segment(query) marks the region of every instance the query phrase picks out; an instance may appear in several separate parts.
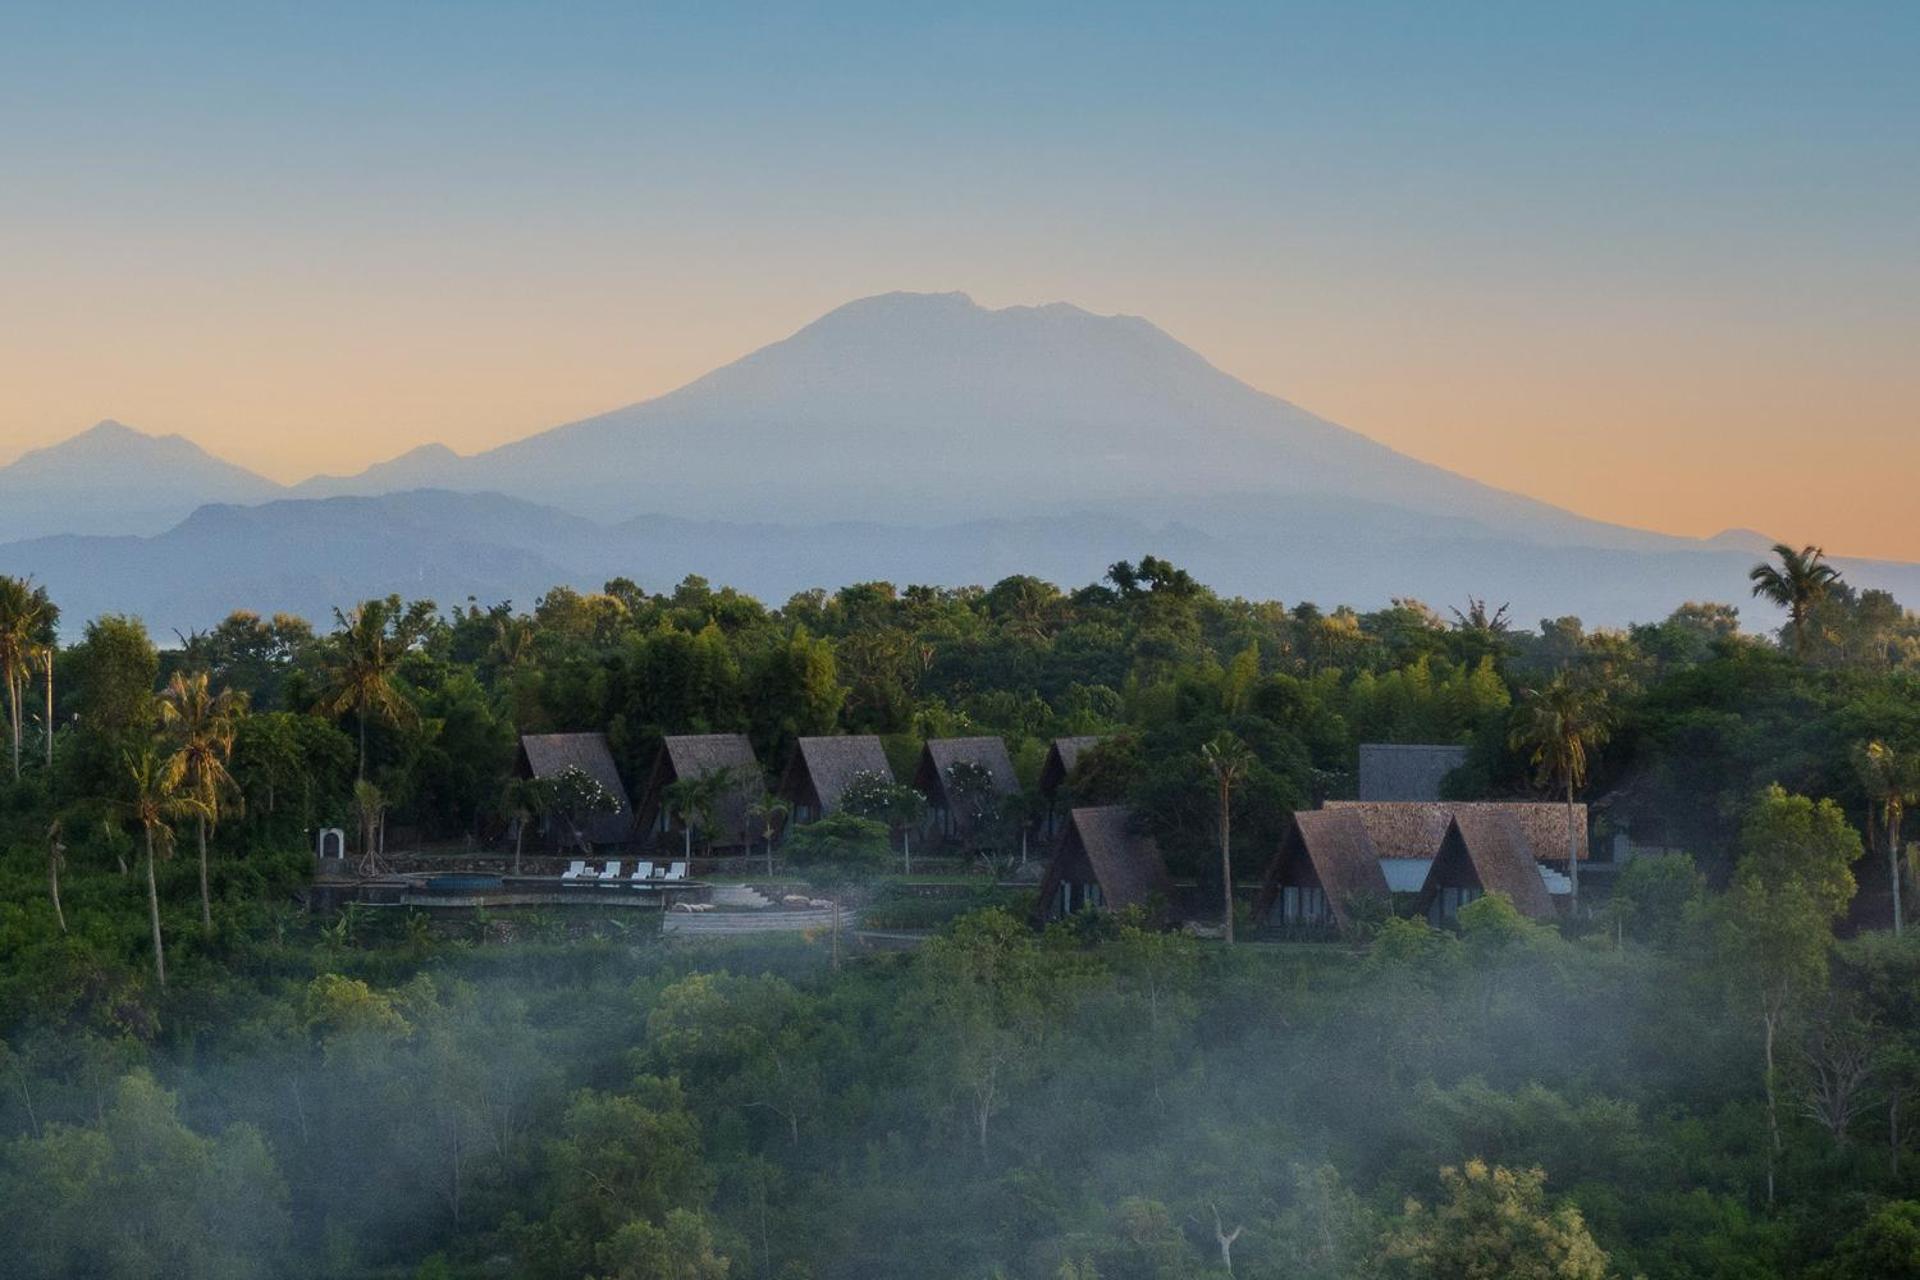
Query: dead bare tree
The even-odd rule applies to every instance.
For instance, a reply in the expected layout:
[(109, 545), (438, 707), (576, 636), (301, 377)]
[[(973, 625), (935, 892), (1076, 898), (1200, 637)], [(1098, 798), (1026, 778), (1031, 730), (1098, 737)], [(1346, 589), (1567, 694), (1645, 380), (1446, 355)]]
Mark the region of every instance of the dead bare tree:
[(1830, 1012), (1820, 1018), (1802, 1051), (1808, 1079), (1799, 1106), (1804, 1114), (1829, 1131), (1836, 1142), (1845, 1142), (1855, 1121), (1872, 1103), (1868, 1089), (1873, 1077), (1874, 1044), (1866, 1028), (1846, 1022)]
[(1232, 1255), (1232, 1247), (1244, 1230), (1244, 1224), (1237, 1224), (1229, 1233), (1226, 1229), (1216, 1204), (1209, 1202), (1214, 1222), (1214, 1231), (1220, 1250), (1223, 1266), (1229, 1277), (1234, 1275)]

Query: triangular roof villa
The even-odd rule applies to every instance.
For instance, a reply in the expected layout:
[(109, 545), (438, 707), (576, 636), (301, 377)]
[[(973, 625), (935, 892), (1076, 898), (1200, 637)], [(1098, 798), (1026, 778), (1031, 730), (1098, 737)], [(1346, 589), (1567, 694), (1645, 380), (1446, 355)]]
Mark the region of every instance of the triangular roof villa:
[(1037, 788), (1040, 794), (1049, 800), (1053, 799), (1068, 780), (1082, 755), (1104, 739), (1100, 734), (1055, 738), (1050, 745), (1037, 779)]
[(1353, 912), (1370, 898), (1384, 910), (1391, 909), (1391, 895), (1379, 854), (1360, 815), (1350, 810), (1322, 810), (1295, 813), (1276, 856), (1270, 862), (1254, 905), (1254, 919), (1290, 926), (1334, 926), (1344, 931), (1353, 927)]
[(1011, 759), (1003, 740), (997, 736), (931, 739), (924, 743), (912, 785), (926, 797), (940, 831), (949, 835), (964, 832), (970, 821), (966, 796), (954, 795), (952, 788), (953, 768), (957, 765), (977, 765), (984, 771), (991, 797), (1002, 798), (1016, 794), (1020, 788)]
[[(571, 767), (579, 769), (613, 796), (620, 807), (615, 812), (592, 814), (584, 824), (584, 836), (595, 845), (630, 842), (635, 832), (633, 807), (604, 733), (578, 733), (521, 735), (516, 760), (516, 772), (520, 777), (549, 780), (559, 776)], [(572, 833), (557, 831), (544, 819), (541, 826), (556, 843), (572, 843)]]
[(1055, 920), (1085, 908), (1121, 910), (1136, 906), (1151, 909), (1172, 904), (1172, 884), (1156, 840), (1137, 827), (1133, 811), (1125, 805), (1072, 809), (1060, 843), (1040, 885), (1036, 911), (1043, 920)]
[(799, 738), (780, 781), (779, 794), (792, 804), (794, 822), (812, 821), (834, 812), (847, 786), (861, 773), (875, 773), (892, 783), (893, 775), (880, 739), (873, 735), (847, 735)]
[(656, 754), (637, 814), (641, 830), (649, 832), (656, 840), (679, 828), (662, 802), (666, 789), (679, 781), (703, 778), (728, 769), (732, 782), (715, 807), (714, 825), (707, 838), (716, 847), (747, 847), (760, 833), (747, 812), (765, 793), (765, 780), (750, 740), (743, 734), (667, 735)]
[(1454, 918), (1462, 906), (1489, 892), (1504, 893), (1523, 914), (1537, 920), (1554, 916), (1552, 897), (1525, 832), (1514, 814), (1494, 806), (1472, 806), (1454, 814), (1414, 907), (1436, 925)]
[[(1458, 802), (1381, 802), (1329, 800), (1322, 806), (1328, 811), (1343, 810), (1359, 813), (1383, 859), (1432, 859), (1437, 855), (1452, 819), (1458, 814), (1503, 813), (1512, 817), (1529, 852), (1537, 861), (1565, 864), (1569, 842), (1568, 808), (1564, 803), (1526, 801)], [(1589, 858), (1588, 815), (1584, 803), (1572, 806), (1572, 832), (1581, 861)]]

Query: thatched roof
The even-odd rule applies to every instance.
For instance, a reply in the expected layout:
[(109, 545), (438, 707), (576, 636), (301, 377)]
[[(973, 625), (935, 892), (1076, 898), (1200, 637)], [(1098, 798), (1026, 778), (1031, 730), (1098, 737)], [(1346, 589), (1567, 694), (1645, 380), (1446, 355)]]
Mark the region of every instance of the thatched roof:
[(848, 735), (842, 736), (799, 738), (781, 783), (781, 794), (796, 804), (817, 804), (821, 815), (832, 813), (842, 794), (857, 774), (871, 771), (892, 782), (893, 775), (880, 739), (873, 735)]
[[(1534, 859), (1544, 862), (1566, 862), (1568, 844), (1567, 807), (1559, 802), (1381, 802), (1328, 800), (1324, 809), (1358, 811), (1382, 857), (1394, 858), (1435, 858), (1453, 817), (1462, 813), (1505, 813), (1516, 822)], [(1583, 803), (1573, 806), (1573, 822), (1579, 859), (1589, 858), (1587, 809)]]
[(936, 806), (951, 807), (952, 800), (947, 791), (951, 767), (961, 763), (977, 764), (985, 769), (991, 781), (993, 794), (1004, 797), (1018, 792), (1018, 782), (1010, 756), (1002, 739), (998, 737), (979, 737), (932, 739), (925, 742), (912, 784)]
[(1361, 801), (1437, 801), (1441, 799), (1441, 785), (1447, 774), (1466, 762), (1468, 750), (1465, 746), (1445, 744), (1389, 744), (1370, 743), (1359, 746), (1358, 794)]
[(1265, 917), (1301, 859), (1310, 867), (1341, 929), (1350, 927), (1349, 907), (1357, 900), (1371, 895), (1384, 903), (1390, 900), (1390, 889), (1381, 865), (1381, 858), (1359, 814), (1351, 810), (1326, 810), (1295, 812), (1277, 854), (1270, 862), (1254, 907), (1256, 918)]
[(523, 776), (539, 779), (553, 779), (571, 768), (578, 768), (614, 796), (621, 807), (617, 813), (593, 815), (587, 826), (589, 839), (596, 843), (616, 843), (630, 838), (634, 821), (632, 801), (620, 776), (604, 732), (557, 734), (529, 734), (520, 736), (517, 770)]
[(656, 819), (665, 788), (679, 781), (705, 777), (724, 769), (733, 772), (734, 784), (716, 806), (715, 829), (708, 834), (715, 844), (747, 844), (757, 833), (747, 811), (765, 794), (765, 781), (750, 740), (742, 733), (665, 736), (655, 759), (640, 812), (641, 823), (650, 827)]
[(1057, 738), (1051, 743), (1038, 778), (1038, 788), (1041, 794), (1050, 798), (1067, 782), (1083, 754), (1103, 740), (1099, 734)]
[(1146, 907), (1157, 897), (1163, 904), (1172, 902), (1172, 885), (1161, 853), (1153, 837), (1137, 828), (1133, 811), (1128, 806), (1074, 808), (1041, 894), (1044, 903), (1058, 882), (1060, 870), (1083, 857), (1091, 868), (1108, 909), (1119, 910), (1136, 906)]
[(1550, 918), (1554, 913), (1551, 897), (1521, 825), (1513, 814), (1491, 806), (1454, 814), (1415, 908), (1423, 914), (1443, 885), (1474, 884), (1487, 893), (1504, 893), (1523, 914), (1535, 919)]

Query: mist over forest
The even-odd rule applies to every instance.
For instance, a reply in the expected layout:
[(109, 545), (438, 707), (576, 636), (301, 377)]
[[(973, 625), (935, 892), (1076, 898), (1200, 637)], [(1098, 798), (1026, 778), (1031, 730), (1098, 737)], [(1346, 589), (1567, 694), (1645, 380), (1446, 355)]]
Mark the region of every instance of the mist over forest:
[[(1786, 547), (1717, 596), (1623, 628), (1514, 617), (1497, 600), (1399, 601), (1377, 611), (1220, 595), (1182, 566), (1151, 554), (1074, 589), (1022, 574), (970, 589), (865, 582), (770, 603), (707, 581), (549, 588), (529, 607), (375, 597), (330, 619), (242, 612), (175, 638), (113, 611), (62, 626), (63, 581), (0, 578), (0, 661), (8, 720), (0, 788), (0, 1202), (10, 1210), (0, 1275), (27, 1277), (527, 1277), (683, 1280), (1559, 1277), (1894, 1277), (1920, 1274), (1920, 1143), (1907, 1105), (1920, 1085), (1920, 942), (1903, 925), (1913, 894), (1905, 808), (1920, 801), (1920, 616)], [(655, 857), (688, 858), (702, 884), (832, 904), (830, 927), (704, 936), (665, 910), (381, 905), (319, 893), (314, 832), (339, 827), (375, 882), (483, 866), (553, 876), (587, 849), (539, 842), (565, 806), (520, 767), (522, 735), (599, 734), (632, 803), (644, 798), (668, 736), (742, 734), (773, 785), (802, 738), (874, 735), (895, 781), (823, 818), (788, 811), (730, 851), (695, 787), (675, 792)], [(1588, 805), (1593, 853), (1573, 900), (1537, 915), (1490, 891), (1438, 923), (1404, 895), (1354, 908), (1339, 928), (1288, 929), (1256, 910), (1256, 891), (1299, 813), (1357, 796), (1363, 743), (1457, 746), (1445, 799)], [(1139, 908), (1049, 914), (1040, 879), (1054, 852), (1040, 778), (1054, 742), (1095, 738), (1056, 803), (1121, 807), (1164, 859), (1170, 888)], [(1002, 741), (1016, 784), (946, 832), (907, 785), (930, 740)], [(1776, 634), (1741, 628), (1742, 607), (1790, 619)]]

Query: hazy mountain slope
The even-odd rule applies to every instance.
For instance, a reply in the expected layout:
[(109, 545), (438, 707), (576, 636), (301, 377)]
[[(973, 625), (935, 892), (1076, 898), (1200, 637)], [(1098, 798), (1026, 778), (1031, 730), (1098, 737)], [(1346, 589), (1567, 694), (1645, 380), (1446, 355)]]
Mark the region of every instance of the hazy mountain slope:
[(204, 504), (215, 502), (261, 503), (282, 491), (273, 481), (218, 458), (178, 435), (152, 436), (109, 419), (59, 444), (28, 452), (0, 471), (0, 541), (57, 533), (138, 534), (161, 532)]
[[(293, 612), (325, 624), (333, 607), (392, 592), (457, 605), (472, 597), (527, 606), (554, 584), (590, 589), (619, 574), (659, 591), (691, 573), (742, 588), (776, 605), (798, 590), (869, 580), (950, 585), (987, 584), (1014, 573), (1034, 573), (1068, 587), (1098, 580), (1113, 561), (1152, 552), (1172, 559), (1224, 593), (1374, 608), (1408, 595), (1442, 608), (1476, 596), (1511, 605), (1521, 624), (1571, 613), (1604, 625), (1659, 618), (1687, 599), (1737, 602), (1755, 629), (1777, 625), (1772, 613), (1747, 599), (1745, 573), (1756, 557), (1743, 550), (1634, 551), (1527, 544), (1465, 520), (1435, 520), (1345, 499), (1309, 497), (1267, 511), (1222, 503), (1208, 512), (1210, 529), (1088, 513), (931, 526), (838, 522), (802, 526), (647, 516), (608, 526), (500, 495), (421, 491), (370, 498), (282, 500), (255, 507), (209, 506), (159, 537), (58, 537), (0, 545), (0, 573), (31, 574), (51, 588), (72, 630), (103, 611), (137, 613), (160, 635), (210, 626), (234, 609)], [(1850, 581), (1920, 601), (1920, 566), (1842, 561)]]
[[(911, 523), (1050, 514), (1147, 502), (1177, 519), (1183, 503), (1223, 493), (1329, 493), (1480, 520), (1528, 540), (1648, 548), (1676, 545), (1676, 540), (1591, 521), (1417, 461), (1231, 378), (1143, 319), (1097, 316), (1066, 304), (987, 310), (962, 295), (890, 294), (849, 303), (780, 341), (664, 396), (534, 436), (467, 459), (436, 458), (434, 468), (407, 470), (406, 482), (510, 492), (600, 518), (618, 519), (643, 510), (688, 516), (808, 521), (848, 516)], [(392, 486), (376, 472), (346, 483), (376, 490)]]

